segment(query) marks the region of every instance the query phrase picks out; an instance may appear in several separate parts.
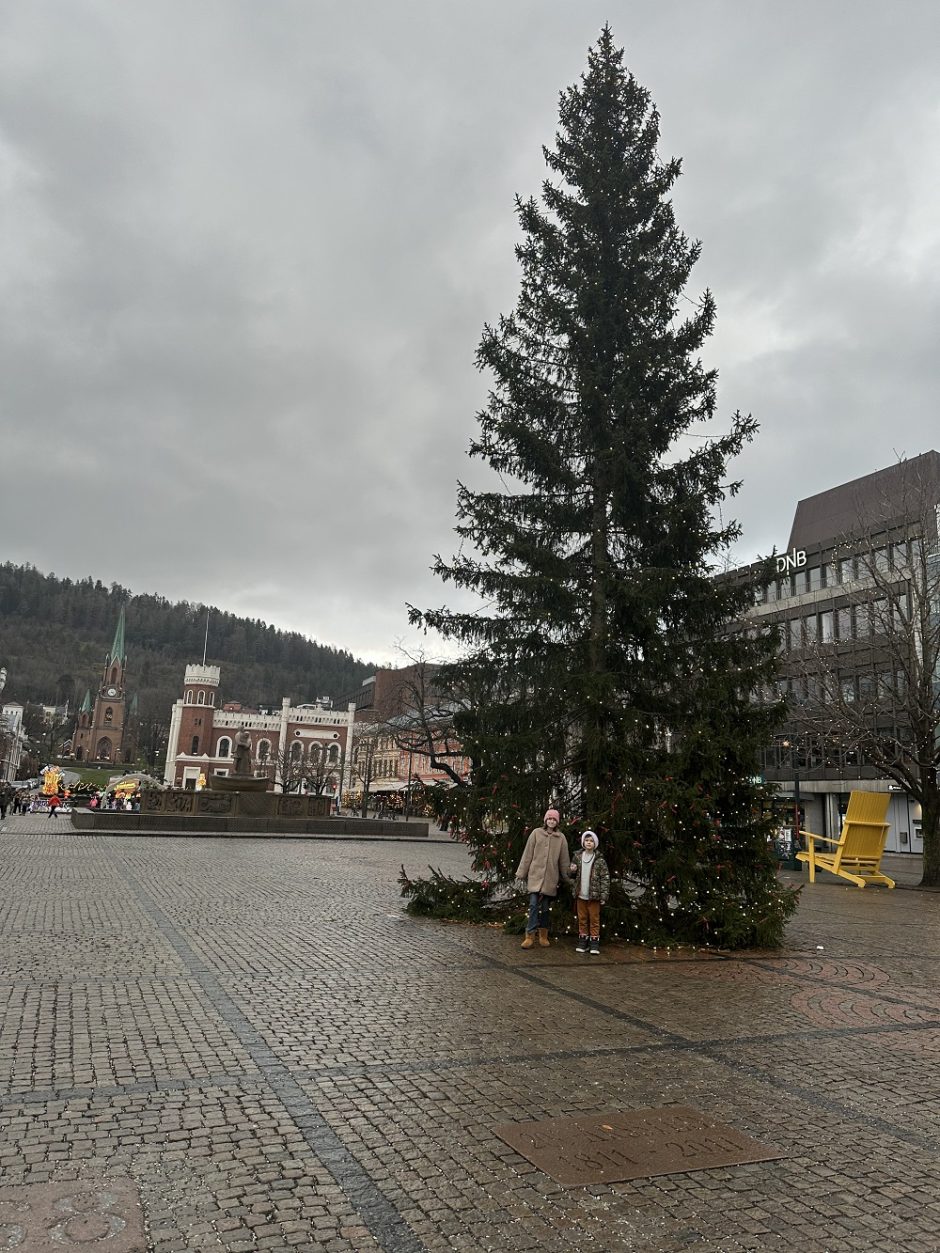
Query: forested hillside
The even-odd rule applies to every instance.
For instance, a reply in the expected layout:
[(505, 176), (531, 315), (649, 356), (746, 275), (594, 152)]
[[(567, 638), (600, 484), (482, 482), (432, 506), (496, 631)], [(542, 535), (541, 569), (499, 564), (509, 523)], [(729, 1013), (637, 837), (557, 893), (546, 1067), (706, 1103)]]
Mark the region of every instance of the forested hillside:
[[(76, 581), (43, 574), (33, 567), (0, 564), (0, 663), (9, 673), (3, 699), (50, 704), (68, 701), (72, 710), (90, 687), (94, 696), (122, 604), (126, 606), (127, 689), (138, 694), (141, 719), (167, 721), (171, 704), (180, 695), (185, 664), (202, 661), (207, 608), (186, 602), (172, 603), (157, 595), (136, 595), (116, 584), (107, 586), (90, 578)], [(297, 702), (328, 696), (336, 700), (353, 690), (374, 668), (341, 649), (320, 645), (297, 633), (280, 631), (270, 624), (211, 609), (207, 662), (222, 666), (220, 695), (223, 701), (236, 700), (248, 705), (279, 706), (284, 695)]]

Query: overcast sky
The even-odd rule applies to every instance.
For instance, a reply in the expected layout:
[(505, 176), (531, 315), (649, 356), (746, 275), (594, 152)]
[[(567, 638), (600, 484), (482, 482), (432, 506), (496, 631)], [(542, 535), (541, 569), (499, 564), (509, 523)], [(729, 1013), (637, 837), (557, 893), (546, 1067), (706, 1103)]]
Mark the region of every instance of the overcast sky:
[(675, 201), (680, 226), (704, 245), (688, 294), (713, 289), (720, 317), (707, 357), (720, 370), (719, 412), (752, 411), (762, 424), (758, 439), (732, 469), (745, 483), (730, 511), (745, 527), (738, 561), (786, 544), (795, 500), (940, 444), (937, 419), (940, 246), (940, 6), (933, 1), (587, 0), (200, 0), (5, 0), (0, 7), (0, 365), (2, 558), (245, 613), (381, 662), (395, 659), (395, 640), (410, 637), (403, 603), (453, 603), (427, 571), (434, 552), (451, 553), (456, 480), (475, 474), (465, 453), (488, 382), (472, 364), (482, 325), (513, 305), (517, 288), (513, 195), (537, 193), (543, 173), (541, 146), (555, 135), (558, 92), (578, 78), (604, 20), (662, 113), (662, 153), (684, 159)]

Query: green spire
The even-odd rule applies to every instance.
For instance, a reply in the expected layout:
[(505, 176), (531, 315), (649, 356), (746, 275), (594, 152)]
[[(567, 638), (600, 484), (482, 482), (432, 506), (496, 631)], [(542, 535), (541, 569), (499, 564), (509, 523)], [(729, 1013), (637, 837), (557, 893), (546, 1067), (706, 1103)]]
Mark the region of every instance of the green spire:
[(108, 659), (109, 662), (118, 661), (123, 665), (126, 659), (125, 652), (125, 607), (122, 606), (120, 612), (114, 638)]
[(86, 689), (85, 695), (79, 711), (80, 714), (88, 713), (92, 713), (92, 708), (90, 690)]

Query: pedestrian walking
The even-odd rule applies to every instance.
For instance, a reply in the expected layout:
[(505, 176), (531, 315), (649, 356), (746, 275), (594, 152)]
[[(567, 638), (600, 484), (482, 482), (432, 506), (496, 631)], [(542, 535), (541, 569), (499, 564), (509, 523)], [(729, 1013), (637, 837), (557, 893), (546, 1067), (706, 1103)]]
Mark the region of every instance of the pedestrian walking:
[(559, 829), (560, 815), (557, 809), (550, 808), (545, 813), (542, 826), (534, 829), (529, 836), (515, 875), (516, 880), (524, 882), (529, 895), (529, 909), (525, 937), (521, 948), (533, 948), (537, 931), (539, 946), (549, 946), (550, 910), (561, 882), (567, 882), (570, 860), (570, 855), (566, 839)]
[(57, 818), (57, 814), (61, 801), (57, 794), (54, 794), (49, 797), (48, 804), (48, 809), (50, 814), (53, 818)]
[(609, 896), (610, 881), (609, 870), (605, 859), (599, 852), (599, 840), (594, 830), (585, 830), (581, 837), (581, 847), (570, 864), (570, 870), (574, 877), (574, 887), (579, 935), (575, 951), (596, 955), (600, 953), (601, 908)]

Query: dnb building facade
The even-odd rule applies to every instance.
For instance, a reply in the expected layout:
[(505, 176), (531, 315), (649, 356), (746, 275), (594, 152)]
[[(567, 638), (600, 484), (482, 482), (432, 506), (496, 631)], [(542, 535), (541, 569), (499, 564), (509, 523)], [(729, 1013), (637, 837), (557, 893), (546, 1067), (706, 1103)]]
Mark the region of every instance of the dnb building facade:
[(764, 754), (764, 778), (778, 785), (781, 816), (799, 810), (801, 827), (837, 839), (850, 790), (890, 791), (888, 851), (922, 852), (920, 804), (865, 751), (873, 733), (900, 753), (910, 750), (912, 711), (937, 694), (937, 671), (926, 674), (921, 695), (910, 691), (926, 658), (936, 665), (940, 568), (937, 529), (940, 506), (940, 454), (931, 451), (798, 502), (785, 553), (776, 559), (776, 576), (758, 596), (749, 620), (777, 628), (780, 654), (775, 694), (787, 701), (786, 723)]
[(228, 775), (233, 769), (235, 734), (244, 727), (250, 737), (253, 774), (269, 776), (278, 791), (314, 791), (338, 797), (348, 784), (351, 738), (355, 710), (351, 704), (345, 712), (333, 711), (325, 701), (294, 706), (286, 696), (278, 709), (251, 709), (234, 702), (219, 705), (220, 666), (193, 663), (185, 668), (183, 694), (172, 707), (164, 779), (170, 787), (195, 788), (212, 775)]

